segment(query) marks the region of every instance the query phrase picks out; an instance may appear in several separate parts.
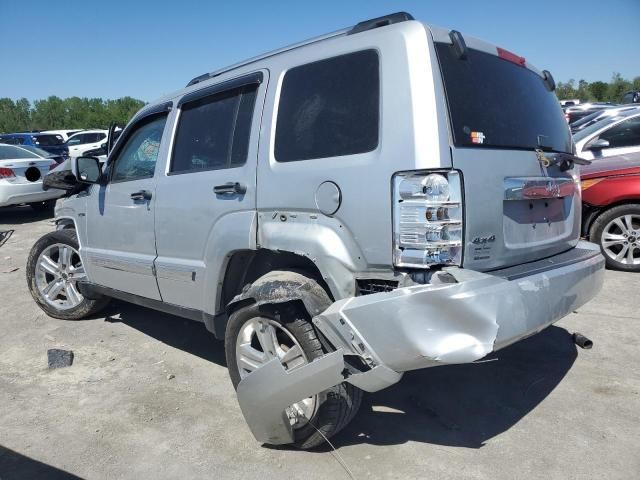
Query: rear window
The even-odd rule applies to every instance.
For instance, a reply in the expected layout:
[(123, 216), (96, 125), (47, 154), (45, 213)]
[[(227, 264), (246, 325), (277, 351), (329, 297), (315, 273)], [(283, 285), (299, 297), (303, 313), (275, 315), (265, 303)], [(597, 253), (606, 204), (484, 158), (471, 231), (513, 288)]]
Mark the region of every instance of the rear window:
[(542, 78), (526, 68), (488, 53), (469, 49), (466, 59), (459, 59), (450, 44), (436, 43), (436, 49), (442, 72), (449, 109), (454, 145), (461, 147), (532, 149), (545, 147), (549, 150), (571, 153), (572, 149), (571, 137), (560, 105), (555, 94), (547, 89)]
[(376, 50), (366, 50), (335, 57), (296, 67), (288, 71), (284, 77), (278, 112), (275, 143), (275, 157), (277, 161), (285, 162), (341, 156), (368, 152), (377, 148), (379, 132), (379, 60)]
[(0, 160), (17, 159), (36, 159), (40, 157), (22, 148), (17, 147), (8, 145), (0, 145)]
[(44, 146), (49, 146), (60, 145), (64, 143), (64, 138), (60, 135), (38, 135), (34, 137), (37, 144)]

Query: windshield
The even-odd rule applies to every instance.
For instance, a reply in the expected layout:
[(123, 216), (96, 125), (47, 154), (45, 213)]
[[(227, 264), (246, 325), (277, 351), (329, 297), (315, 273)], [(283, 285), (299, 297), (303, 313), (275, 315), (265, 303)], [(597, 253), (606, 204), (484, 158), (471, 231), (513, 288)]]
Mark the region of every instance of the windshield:
[(436, 42), (436, 49), (442, 73), (449, 110), (454, 144), (459, 147), (526, 149), (544, 148), (548, 150), (572, 153), (572, 142), (569, 130), (560, 105), (555, 94), (547, 89), (543, 79), (533, 71), (489, 53), (469, 49), (466, 59), (459, 59), (451, 45)]
[(41, 158), (33, 152), (28, 151), (23, 148), (10, 145), (0, 145), (0, 160), (7, 160), (26, 159)]
[(620, 120), (623, 117), (615, 116), (605, 117), (598, 121), (582, 129), (574, 134), (574, 141), (578, 142), (584, 139), (601, 129), (614, 123)]

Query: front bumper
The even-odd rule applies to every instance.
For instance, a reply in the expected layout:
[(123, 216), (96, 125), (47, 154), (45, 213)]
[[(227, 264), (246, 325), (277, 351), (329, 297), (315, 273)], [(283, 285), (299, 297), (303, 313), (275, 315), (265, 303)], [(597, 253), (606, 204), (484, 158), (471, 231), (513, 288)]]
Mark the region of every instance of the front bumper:
[[(604, 259), (596, 245), (581, 241), (576, 248), (547, 259), (490, 273), (483, 273), (456, 268), (445, 269), (446, 275), (435, 276), (441, 282), (397, 289), (393, 291), (339, 300), (313, 319), (314, 324), (337, 350), (289, 373), (275, 360), (250, 374), (239, 383), (237, 394), (242, 411), (257, 440), (270, 443), (290, 443), (293, 439), (291, 427), (283, 411), (288, 406), (345, 380), (366, 391), (377, 391), (399, 381), (403, 372), (443, 364), (469, 363), (480, 359), (490, 353), (538, 332), (562, 318), (594, 297), (601, 288), (604, 277)], [(359, 357), (358, 364), (367, 366), (358, 372), (349, 367), (352, 357)]]

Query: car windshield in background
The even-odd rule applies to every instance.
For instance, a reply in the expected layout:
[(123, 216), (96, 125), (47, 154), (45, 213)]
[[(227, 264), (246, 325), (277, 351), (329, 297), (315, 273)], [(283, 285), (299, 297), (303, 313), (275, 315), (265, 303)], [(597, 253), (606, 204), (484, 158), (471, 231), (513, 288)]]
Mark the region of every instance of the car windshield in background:
[(21, 147), (17, 147), (10, 145), (0, 145), (0, 160), (7, 160), (26, 159), (41, 158), (34, 153), (27, 150)]
[(436, 49), (442, 72), (449, 109), (455, 146), (470, 147), (525, 149), (543, 148), (554, 151), (571, 153), (572, 143), (568, 127), (556, 95), (547, 89), (542, 78), (531, 70), (488, 53), (469, 49), (466, 59), (459, 59), (451, 45), (436, 42)]
[(599, 130), (620, 120), (623, 117), (617, 116), (610, 117), (606, 117), (596, 122), (591, 125), (580, 130), (573, 135), (575, 142), (578, 142), (594, 133)]
[(65, 142), (61, 135), (38, 135), (34, 137), (38, 145), (49, 146), (61, 145)]

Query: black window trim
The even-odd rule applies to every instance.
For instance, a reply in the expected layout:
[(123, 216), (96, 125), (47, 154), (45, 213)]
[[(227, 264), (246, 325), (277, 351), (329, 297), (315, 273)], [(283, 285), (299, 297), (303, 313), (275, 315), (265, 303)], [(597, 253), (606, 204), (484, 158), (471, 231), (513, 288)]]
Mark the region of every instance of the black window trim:
[[(175, 142), (183, 111), (182, 107), (186, 104), (225, 93), (233, 90), (252, 85), (256, 85), (257, 90), (263, 82), (264, 76), (262, 71), (258, 71), (253, 73), (212, 85), (198, 90), (185, 95), (178, 101), (177, 106), (180, 109), (173, 133), (170, 157), (165, 175), (168, 176), (173, 176), (223, 170), (229, 170), (246, 167), (246, 161), (242, 164), (233, 166), (218, 168), (214, 167), (171, 172), (174, 162)], [(258, 104), (256, 100), (254, 104), (251, 120), (250, 130), (255, 119), (255, 109)], [(240, 104), (239, 102), (236, 108), (234, 132), (237, 126), (237, 115)], [(233, 135), (230, 141), (233, 145)]]

